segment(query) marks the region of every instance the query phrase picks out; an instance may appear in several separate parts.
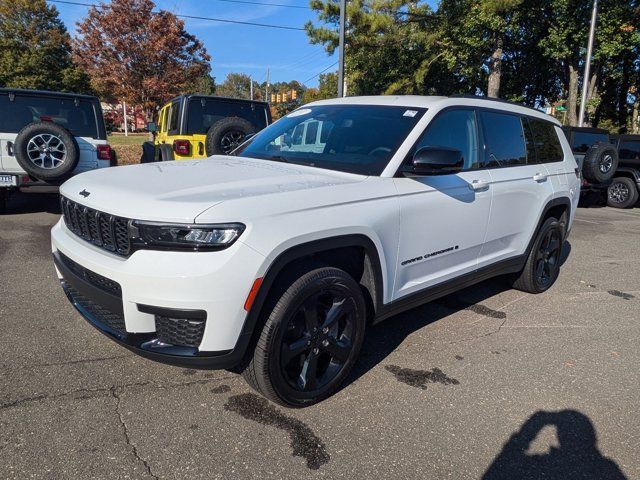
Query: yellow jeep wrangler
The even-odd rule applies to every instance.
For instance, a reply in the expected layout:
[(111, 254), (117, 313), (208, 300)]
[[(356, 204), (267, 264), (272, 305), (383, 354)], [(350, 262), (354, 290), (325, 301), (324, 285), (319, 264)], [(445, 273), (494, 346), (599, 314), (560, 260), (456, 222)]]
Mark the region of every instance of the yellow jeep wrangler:
[(142, 163), (185, 159), (204, 158), (218, 154), (229, 154), (249, 136), (266, 127), (271, 121), (270, 110), (266, 102), (198, 95), (181, 95), (168, 102), (159, 111), (157, 124), (150, 123), (147, 129), (154, 134), (154, 142), (144, 142)]

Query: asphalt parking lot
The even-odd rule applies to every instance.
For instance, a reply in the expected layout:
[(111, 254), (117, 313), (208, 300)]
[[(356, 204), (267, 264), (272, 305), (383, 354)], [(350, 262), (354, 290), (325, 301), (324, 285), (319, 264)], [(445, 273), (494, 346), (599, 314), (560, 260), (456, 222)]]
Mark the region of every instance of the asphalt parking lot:
[(0, 217), (0, 478), (159, 478), (164, 479), (299, 478), (610, 479), (640, 479), (640, 417), (640, 209), (621, 211), (608, 208), (580, 209), (564, 253), (568, 255), (557, 284), (546, 294), (535, 296), (507, 289), (501, 281), (486, 282), (389, 320), (369, 331), (361, 359), (345, 388), (327, 401), (301, 411), (276, 407), (254, 394), (240, 377), (225, 371), (197, 371), (157, 364), (134, 355), (104, 338), (75, 312), (60, 289), (50, 257), (49, 229), (59, 217), (55, 195), (20, 195), (11, 202), (9, 212)]

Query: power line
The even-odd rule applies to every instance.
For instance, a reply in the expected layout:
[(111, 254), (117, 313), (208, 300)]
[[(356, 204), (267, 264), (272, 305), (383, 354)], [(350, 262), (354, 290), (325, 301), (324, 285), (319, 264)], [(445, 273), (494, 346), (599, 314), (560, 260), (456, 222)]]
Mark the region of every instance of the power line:
[(337, 65), (339, 63), (337, 62), (336, 62), (331, 65), (327, 67), (323, 70), (314, 75), (307, 79), (300, 83), (304, 84), (309, 81), (317, 77), (331, 68)]
[[(299, 31), (304, 31), (304, 28), (290, 26), (270, 24), (242, 21), (208, 17), (179, 14), (173, 14), (177, 17), (187, 19), (202, 20), (225, 23), (237, 24), (279, 29)], [(102, 8), (105, 7), (102, 5), (64, 0), (46, 0), (52, 3), (64, 4), (89, 7)], [(233, 0), (239, 2), (241, 0)]]
[(286, 4), (274, 3), (258, 2), (243, 0), (214, 0), (216, 1), (232, 3), (247, 4), (266, 6), (274, 6), (288, 8), (305, 9), (310, 10), (311, 8), (307, 6), (297, 5)]

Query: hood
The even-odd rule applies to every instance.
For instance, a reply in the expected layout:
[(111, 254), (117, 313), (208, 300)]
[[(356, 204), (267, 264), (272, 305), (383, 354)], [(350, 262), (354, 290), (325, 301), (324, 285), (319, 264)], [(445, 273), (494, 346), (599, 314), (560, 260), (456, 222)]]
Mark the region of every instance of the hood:
[(100, 169), (77, 175), (63, 184), (59, 190), (65, 197), (94, 209), (122, 217), (153, 221), (192, 223), (200, 213), (226, 200), (318, 188), (361, 181), (366, 177), (339, 172), (277, 162), (236, 157), (214, 156), (204, 160), (163, 162)]

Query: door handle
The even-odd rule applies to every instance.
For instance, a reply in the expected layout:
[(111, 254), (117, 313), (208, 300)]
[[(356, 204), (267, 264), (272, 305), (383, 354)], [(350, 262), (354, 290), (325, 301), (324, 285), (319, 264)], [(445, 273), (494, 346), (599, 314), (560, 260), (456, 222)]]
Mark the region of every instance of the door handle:
[(469, 188), (474, 191), (477, 191), (487, 189), (489, 186), (489, 182), (481, 180), (474, 180), (469, 184)]
[(544, 182), (546, 181), (548, 177), (546, 174), (537, 173), (533, 176), (533, 180), (537, 182)]

